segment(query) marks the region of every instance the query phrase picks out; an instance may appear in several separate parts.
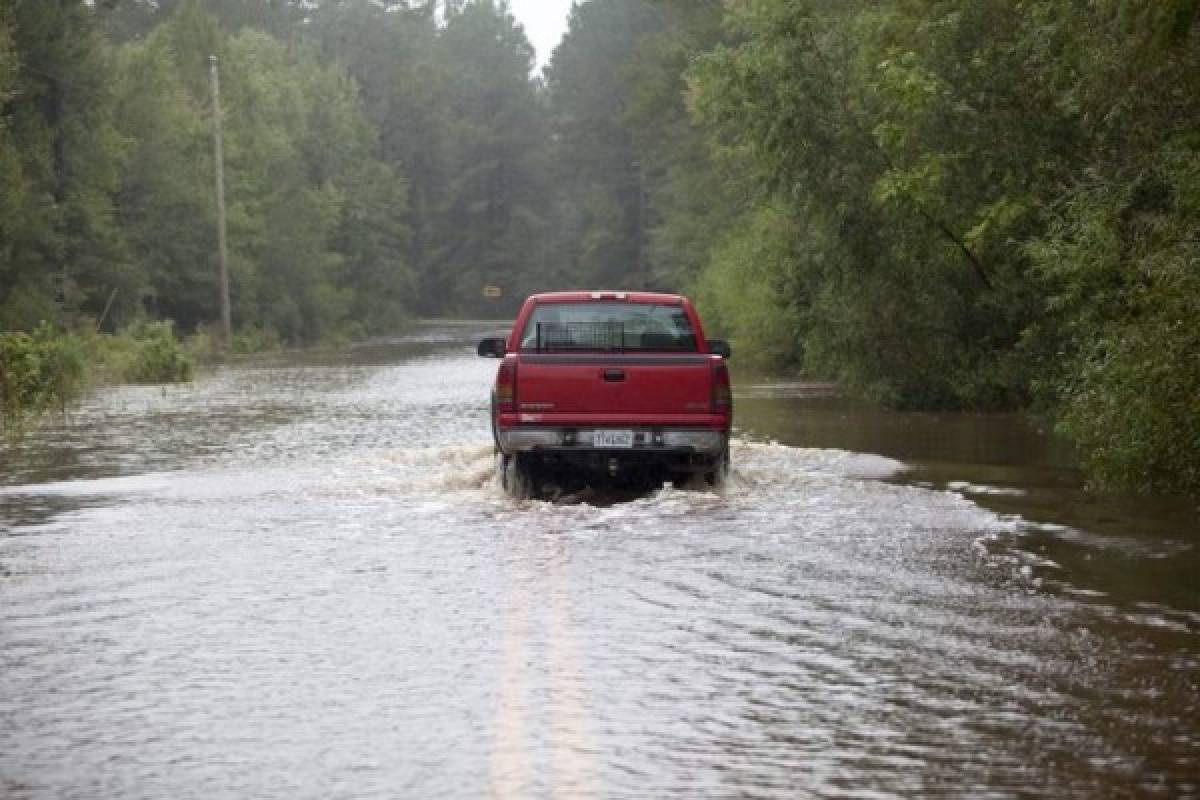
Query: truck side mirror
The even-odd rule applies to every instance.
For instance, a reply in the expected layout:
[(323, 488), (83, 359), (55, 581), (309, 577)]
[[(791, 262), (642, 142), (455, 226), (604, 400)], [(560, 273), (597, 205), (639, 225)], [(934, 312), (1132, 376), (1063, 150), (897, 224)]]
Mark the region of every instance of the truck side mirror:
[(503, 358), (506, 352), (506, 343), (505, 339), (497, 337), (489, 337), (481, 340), (477, 347), (477, 353), (480, 357)]
[(718, 339), (711, 339), (707, 341), (711, 353), (718, 355), (726, 359), (730, 359), (732, 355), (732, 349), (730, 345), (726, 340)]

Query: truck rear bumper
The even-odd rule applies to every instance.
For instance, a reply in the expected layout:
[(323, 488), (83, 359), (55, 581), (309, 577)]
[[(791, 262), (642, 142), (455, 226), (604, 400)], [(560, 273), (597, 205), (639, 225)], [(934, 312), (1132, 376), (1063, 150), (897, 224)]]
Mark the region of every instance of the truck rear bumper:
[(728, 442), (728, 436), (724, 431), (707, 428), (644, 427), (624, 429), (633, 433), (631, 446), (597, 446), (597, 433), (612, 429), (581, 427), (519, 427), (497, 430), (497, 443), (503, 452), (508, 453), (539, 451), (565, 453), (590, 452), (607, 453), (615, 457), (638, 455), (698, 454), (716, 456), (724, 452)]

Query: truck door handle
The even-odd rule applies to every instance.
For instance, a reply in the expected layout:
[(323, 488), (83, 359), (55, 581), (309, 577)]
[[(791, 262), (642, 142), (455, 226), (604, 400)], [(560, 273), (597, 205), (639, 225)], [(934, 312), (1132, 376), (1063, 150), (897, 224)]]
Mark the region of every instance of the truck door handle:
[(626, 375), (624, 371), (619, 369), (607, 369), (603, 371), (602, 376), (604, 381), (612, 382), (616, 382), (625, 380)]

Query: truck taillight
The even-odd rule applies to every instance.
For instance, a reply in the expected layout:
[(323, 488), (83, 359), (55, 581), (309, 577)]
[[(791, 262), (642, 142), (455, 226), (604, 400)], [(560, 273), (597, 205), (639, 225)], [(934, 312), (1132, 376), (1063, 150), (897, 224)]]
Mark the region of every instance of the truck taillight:
[(516, 362), (505, 361), (501, 363), (498, 369), (495, 387), (495, 403), (497, 411), (506, 412), (511, 412), (515, 410), (516, 379)]
[(712, 407), (714, 412), (728, 412), (732, 406), (732, 399), (730, 379), (728, 369), (722, 361), (714, 365), (713, 370), (712, 395)]

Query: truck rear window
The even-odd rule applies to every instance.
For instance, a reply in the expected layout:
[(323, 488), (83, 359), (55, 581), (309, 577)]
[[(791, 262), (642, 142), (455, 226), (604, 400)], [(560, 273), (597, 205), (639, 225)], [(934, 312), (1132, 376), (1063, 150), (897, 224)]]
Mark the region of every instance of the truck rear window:
[(588, 303), (558, 303), (538, 305), (532, 313), (521, 336), (521, 350), (536, 352), (589, 351), (644, 351), (697, 352), (696, 337), (687, 314), (681, 306), (618, 302), (592, 302)]

